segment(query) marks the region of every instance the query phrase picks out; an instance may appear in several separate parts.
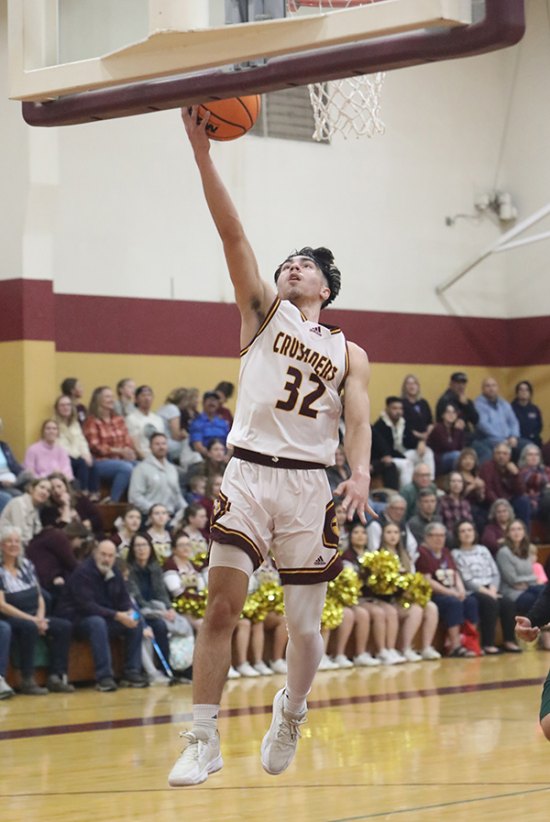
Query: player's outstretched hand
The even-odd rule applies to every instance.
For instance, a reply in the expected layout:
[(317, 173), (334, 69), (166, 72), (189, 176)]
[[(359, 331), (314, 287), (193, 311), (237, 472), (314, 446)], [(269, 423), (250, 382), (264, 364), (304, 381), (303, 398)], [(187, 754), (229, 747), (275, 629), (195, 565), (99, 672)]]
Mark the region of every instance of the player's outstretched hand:
[(515, 630), (517, 637), (527, 642), (533, 642), (539, 635), (541, 630), (537, 627), (532, 627), (530, 621), (527, 617), (517, 616), (515, 618), (516, 623)]
[(189, 109), (185, 107), (181, 109), (181, 116), (188, 136), (195, 154), (208, 153), (210, 149), (210, 141), (207, 134), (206, 129), (209, 117), (209, 111), (198, 123), (198, 106), (194, 106)]
[(347, 518), (350, 522), (356, 514), (365, 526), (367, 524), (366, 515), (378, 519), (377, 515), (372, 509), (369, 504), (370, 477), (364, 474), (356, 475), (352, 474), (350, 478), (342, 482), (334, 491), (334, 495), (338, 497), (343, 497), (342, 506), (347, 515)]

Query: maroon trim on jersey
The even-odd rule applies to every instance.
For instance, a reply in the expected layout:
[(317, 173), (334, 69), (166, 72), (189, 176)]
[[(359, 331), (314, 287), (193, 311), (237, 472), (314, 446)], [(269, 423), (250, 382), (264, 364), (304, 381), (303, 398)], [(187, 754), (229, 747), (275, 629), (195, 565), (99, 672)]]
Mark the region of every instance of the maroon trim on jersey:
[(233, 457), (253, 463), (269, 467), (276, 468), (311, 470), (325, 469), (325, 465), (317, 463), (262, 454), (258, 452), (252, 451), (235, 446), (233, 450)]
[(244, 551), (250, 557), (255, 571), (263, 561), (263, 557), (260, 551), (254, 542), (247, 535), (242, 532), (226, 528), (219, 523), (215, 523), (210, 530), (210, 535), (212, 540), (223, 545), (230, 545), (238, 548)]
[(323, 582), (328, 582), (334, 579), (339, 575), (343, 568), (343, 563), (341, 557), (337, 551), (334, 556), (325, 567), (319, 570), (311, 568), (289, 569), (278, 569), (282, 584), (300, 585), (317, 584)]
[(241, 358), (250, 348), (254, 342), (261, 334), (269, 323), (278, 309), (281, 302), (280, 298), (276, 297), (269, 309), (264, 320), (258, 329), (254, 336), (250, 342), (245, 348), (241, 350), (240, 354)]
[(344, 388), (346, 379), (347, 379), (349, 372), (349, 353), (348, 342), (346, 339), (345, 346), (345, 365), (344, 374), (338, 386), (337, 390), (339, 394), (341, 393)]
[(332, 499), (326, 506), (325, 515), (325, 521), (323, 531), (323, 546), (330, 548), (337, 549), (339, 542), (339, 532), (335, 510), (335, 504)]

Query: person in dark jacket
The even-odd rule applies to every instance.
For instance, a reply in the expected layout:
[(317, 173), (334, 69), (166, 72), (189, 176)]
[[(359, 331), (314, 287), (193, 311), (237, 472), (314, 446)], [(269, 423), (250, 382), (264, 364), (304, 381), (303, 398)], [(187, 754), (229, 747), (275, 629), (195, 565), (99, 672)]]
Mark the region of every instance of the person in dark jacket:
[(541, 434), (543, 427), (543, 421), (540, 408), (532, 402), (533, 390), (532, 384), (528, 380), (523, 380), (516, 385), (515, 390), (515, 397), (511, 404), (520, 426), (520, 436), (525, 440), (533, 443), (541, 448), (542, 444)]
[(116, 637), (123, 638), (125, 645), (125, 663), (122, 683), (134, 687), (146, 687), (148, 683), (141, 673), (141, 656), (142, 628), (139, 616), (135, 612), (121, 572), (115, 567), (116, 547), (111, 540), (106, 539), (99, 542), (90, 557), (84, 560), (67, 581), (56, 614), (72, 620), (75, 638), (90, 640), (94, 659), (97, 683), (96, 688), (101, 691), (113, 691), (118, 688), (114, 681), (109, 640)]
[[(23, 492), (15, 485), (18, 478), (22, 479), (23, 468), (17, 461), (9, 445), (5, 441), (0, 441), (0, 512), (13, 496), (18, 496)], [(0, 433), (4, 424), (0, 418)]]
[(466, 440), (469, 440), (468, 434), (472, 435), (479, 420), (479, 415), (473, 401), (466, 397), (466, 388), (468, 381), (467, 375), (463, 372), (454, 372), (450, 377), (449, 385), (447, 389), (439, 399), (436, 408), (436, 421), (441, 421), (445, 408), (450, 404), (456, 406), (459, 412), (459, 416), (466, 434)]

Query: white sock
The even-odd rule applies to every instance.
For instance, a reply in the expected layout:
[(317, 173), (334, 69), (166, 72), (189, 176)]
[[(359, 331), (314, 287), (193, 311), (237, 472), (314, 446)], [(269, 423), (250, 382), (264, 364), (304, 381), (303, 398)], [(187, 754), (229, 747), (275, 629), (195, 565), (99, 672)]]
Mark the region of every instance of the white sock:
[(194, 733), (198, 730), (197, 736), (202, 737), (202, 736), (211, 737), (217, 732), (217, 723), (220, 705), (202, 704), (195, 704), (193, 707), (193, 723), (192, 730)]

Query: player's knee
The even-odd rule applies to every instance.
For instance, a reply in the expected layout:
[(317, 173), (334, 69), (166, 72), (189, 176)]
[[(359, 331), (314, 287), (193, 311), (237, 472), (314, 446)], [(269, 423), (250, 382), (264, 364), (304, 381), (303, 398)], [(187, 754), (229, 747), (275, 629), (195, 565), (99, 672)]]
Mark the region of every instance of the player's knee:
[(550, 714), (548, 714), (542, 717), (540, 722), (543, 733), (546, 739), (550, 742)]
[(205, 615), (205, 622), (212, 628), (218, 631), (227, 631), (232, 632), (239, 619), (243, 604), (221, 592), (212, 597), (209, 596), (208, 605)]

